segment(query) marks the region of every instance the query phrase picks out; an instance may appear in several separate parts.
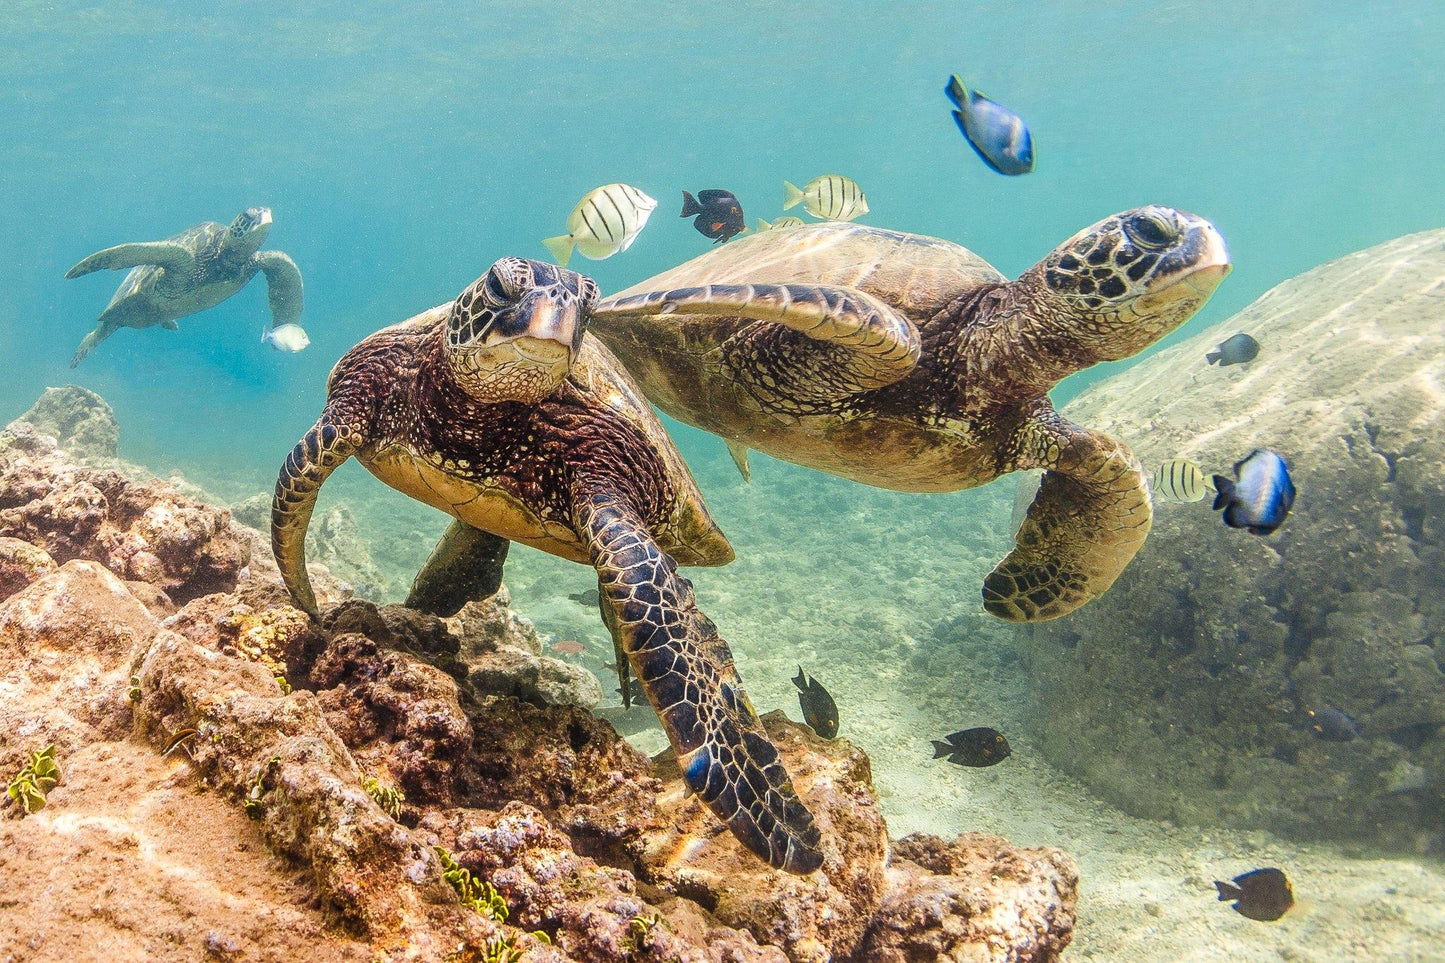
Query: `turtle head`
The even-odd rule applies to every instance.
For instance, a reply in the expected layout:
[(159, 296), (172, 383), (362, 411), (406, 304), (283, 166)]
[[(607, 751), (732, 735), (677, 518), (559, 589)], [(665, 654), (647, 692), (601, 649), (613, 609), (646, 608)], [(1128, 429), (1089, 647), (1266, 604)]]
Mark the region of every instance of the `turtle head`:
[(1066, 343), (1081, 363), (1076, 369), (1101, 361), (1130, 357), (1178, 327), (1201, 307), (1232, 268), (1224, 240), (1213, 224), (1195, 215), (1163, 206), (1147, 206), (1108, 217), (1064, 242), (1016, 282), (1037, 309), (1036, 314), (1059, 325), (1052, 333)]
[(242, 212), (232, 221), (227, 230), (225, 245), (227, 253), (242, 257), (248, 257), (256, 252), (264, 243), (272, 224), (272, 211), (265, 207), (252, 207)]
[(499, 260), (452, 303), (445, 329), (445, 355), (453, 377), (472, 396), (483, 402), (517, 401), (534, 403), (554, 393), (565, 379), (579, 352), (588, 316), (599, 298), (599, 287), (591, 278), (556, 266), (532, 260), (510, 257)]

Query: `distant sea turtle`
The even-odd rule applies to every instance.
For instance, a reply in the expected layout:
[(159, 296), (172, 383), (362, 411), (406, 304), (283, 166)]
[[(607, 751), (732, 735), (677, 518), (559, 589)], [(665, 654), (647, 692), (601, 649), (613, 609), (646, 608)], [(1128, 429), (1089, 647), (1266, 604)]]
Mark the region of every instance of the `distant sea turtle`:
[(121, 244), (90, 255), (71, 268), (65, 276), (68, 280), (102, 269), (131, 269), (98, 321), (96, 328), (81, 342), (70, 364), (73, 369), (100, 343), (120, 327), (143, 328), (157, 325), (176, 331), (178, 319), (213, 307), (240, 291), (259, 272), (266, 274), (273, 327), (297, 323), (302, 309), (302, 279), (296, 264), (282, 251), (260, 251), (273, 221), (270, 209), (255, 206), (239, 214), (229, 226), (207, 221), (162, 241)]
[(599, 293), (592, 279), (541, 262), (505, 257), (454, 300), (367, 337), (341, 359), (331, 373), (324, 413), (283, 463), (273, 502), (272, 541), (281, 572), (297, 603), (314, 615), (318, 609), (304, 565), (303, 543), (318, 491), (330, 473), (352, 455), (387, 485), (456, 518), (417, 577), (407, 604), (444, 616), (496, 591), (510, 540), (596, 567), (603, 616), (614, 638), (625, 693), (629, 669), (640, 679), (670, 738), (687, 783), (747, 847), (776, 867), (805, 874), (820, 866), (819, 831), (796, 793), (738, 679), (729, 647), (698, 607), (690, 584), (675, 565), (721, 565), (733, 559), (732, 548), (707, 511), (691, 476), (661, 425), (614, 356), (583, 331)]
[(1011, 553), (984, 580), (985, 610), (1011, 622), (1061, 617), (1106, 591), (1141, 546), (1153, 519), (1146, 476), (1128, 448), (1109, 436), (1067, 422), (1053, 410), (1046, 393), (1063, 377), (1102, 361), (1130, 357), (1177, 327), (1201, 306), (1230, 268), (1224, 241), (1212, 225), (1196, 216), (1162, 207), (1147, 207), (1112, 216), (1075, 235), (1012, 283), (973, 253), (949, 241), (833, 221), (740, 239), (602, 301), (593, 315), (593, 331), (618, 355), (650, 399), (669, 415), (722, 436), (746, 477), (748, 448), (875, 486), (902, 491), (947, 491), (975, 487), (1014, 470), (1047, 470)]

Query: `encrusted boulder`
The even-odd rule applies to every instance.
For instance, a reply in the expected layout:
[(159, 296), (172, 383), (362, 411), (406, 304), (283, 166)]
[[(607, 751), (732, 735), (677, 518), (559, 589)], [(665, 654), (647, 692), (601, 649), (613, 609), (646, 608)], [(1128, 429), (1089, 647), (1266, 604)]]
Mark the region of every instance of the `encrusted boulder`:
[(116, 470), (91, 468), (78, 464), (23, 422), (0, 435), (0, 536), (20, 539), (44, 550), (58, 563), (84, 557), (101, 563), (124, 579), (151, 583), (179, 603), (207, 593), (232, 589), (251, 552), (250, 540), (230, 521), (229, 512), (193, 502), (162, 481), (134, 482)]
[(83, 463), (116, 458), (118, 449), (119, 427), (112, 408), (99, 394), (79, 386), (48, 387), (33, 406), (14, 420), (29, 424), (40, 434), (54, 438), (58, 446), (72, 458)]
[[(1278, 285), (1238, 315), (1085, 392), (1064, 410), (1070, 418), (1127, 440), (1148, 467), (1183, 455), (1222, 475), (1258, 446), (1285, 456), (1299, 494), (1287, 522), (1269, 538), (1226, 527), (1209, 503), (1155, 502), (1155, 526), (1144, 548), (1107, 595), (1065, 618), (1019, 630), (1018, 646), (1030, 674), (1037, 735), (1048, 758), (1130, 813), (1190, 822), (1260, 827), (1299, 836), (1368, 839), (1405, 850), (1445, 850), (1445, 460), (1445, 230), (1405, 237), (1340, 259)], [(1205, 351), (1241, 330), (1262, 344), (1256, 361), (1222, 368), (1206, 365)], [(1334, 743), (1315, 736), (1310, 712), (1341, 709), (1359, 722), (1359, 739)]]

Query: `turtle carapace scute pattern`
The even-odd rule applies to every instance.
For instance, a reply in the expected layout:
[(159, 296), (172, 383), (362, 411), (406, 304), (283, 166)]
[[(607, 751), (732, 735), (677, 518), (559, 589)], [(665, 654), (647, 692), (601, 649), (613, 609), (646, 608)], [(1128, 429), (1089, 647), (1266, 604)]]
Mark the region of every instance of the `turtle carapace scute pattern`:
[(76, 367), (94, 348), (121, 327), (142, 328), (160, 326), (175, 331), (177, 320), (218, 305), (245, 287), (260, 272), (266, 276), (273, 327), (299, 323), (304, 289), (299, 269), (291, 258), (280, 251), (260, 251), (272, 224), (272, 212), (266, 207), (253, 207), (242, 212), (228, 225), (207, 221), (162, 241), (125, 243), (89, 255), (64, 274), (68, 280), (103, 269), (130, 269), (91, 332), (78, 347), (69, 366)]
[(1103, 361), (1131, 357), (1185, 322), (1208, 298), (1231, 267), (1223, 238), (1207, 220), (1172, 208), (1150, 206), (1110, 216), (1073, 236), (1013, 282), (968, 250), (945, 240), (843, 222), (817, 223), (740, 239), (603, 300), (593, 314), (592, 331), (616, 353), (651, 400), (673, 418), (722, 436), (746, 478), (748, 449), (875, 486), (902, 491), (950, 491), (979, 486), (1015, 470), (1044, 469), (1043, 481), (1009, 553), (983, 583), (983, 608), (999, 618), (1026, 623), (1064, 616), (1107, 590), (1142, 545), (1153, 520), (1147, 477), (1129, 449), (1115, 438), (1066, 421), (1051, 406), (1047, 393), (1065, 376)]
[(455, 300), (364, 338), (336, 364), (329, 379), (321, 417), (285, 459), (273, 499), (272, 544), (283, 577), (298, 605), (315, 616), (317, 607), (303, 560), (305, 532), (322, 483), (347, 458), (355, 457), (381, 481), (455, 519), (416, 578), (408, 604), (444, 617), (497, 590), (509, 542), (520, 542), (596, 569), (602, 615), (613, 637), (624, 694), (634, 674), (663, 723), (688, 785), (744, 845), (775, 867), (806, 874), (821, 866), (820, 834), (740, 684), (729, 647), (697, 605), (691, 584), (677, 565), (722, 565), (733, 559), (732, 548), (707, 511), (691, 475), (651, 409), (612, 354), (584, 331), (599, 294), (591, 278), (536, 261), (504, 257)]

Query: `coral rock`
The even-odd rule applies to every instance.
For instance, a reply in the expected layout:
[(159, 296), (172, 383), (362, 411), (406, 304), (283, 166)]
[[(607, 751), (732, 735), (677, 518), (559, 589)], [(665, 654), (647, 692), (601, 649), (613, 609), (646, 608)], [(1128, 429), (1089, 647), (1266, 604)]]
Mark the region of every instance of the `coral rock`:
[(910, 963), (917, 960), (960, 961), (1048, 961), (1057, 959), (1072, 939), (1078, 880), (1077, 864), (1056, 849), (1014, 849), (1005, 840), (980, 834), (966, 834), (951, 842), (920, 833), (895, 842), (888, 872), (887, 895), (871, 921), (861, 958), (874, 963)]
[(33, 406), (13, 421), (11, 427), (20, 422), (29, 423), (38, 433), (54, 438), (59, 446), (77, 461), (85, 462), (115, 458), (117, 454), (119, 428), (112, 407), (100, 396), (82, 386), (48, 387)]
[(28, 542), (8, 537), (0, 537), (0, 601), (27, 586), (42, 576), (57, 569), (56, 563), (46, 551)]

